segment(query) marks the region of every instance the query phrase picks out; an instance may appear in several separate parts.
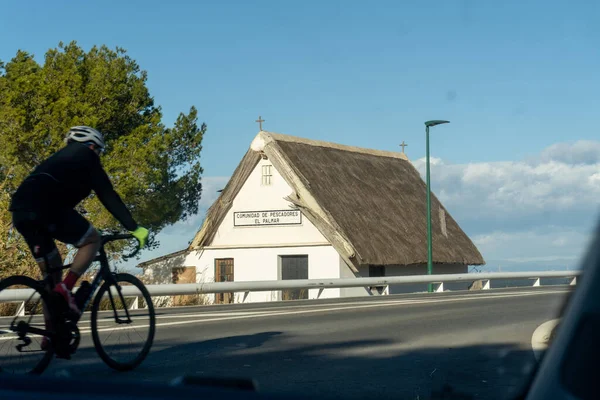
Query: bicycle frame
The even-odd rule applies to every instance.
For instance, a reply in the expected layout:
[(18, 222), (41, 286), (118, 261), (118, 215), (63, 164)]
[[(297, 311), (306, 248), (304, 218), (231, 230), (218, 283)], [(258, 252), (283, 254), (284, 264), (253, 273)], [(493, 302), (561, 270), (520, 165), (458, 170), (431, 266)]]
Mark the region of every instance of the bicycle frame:
[[(93, 299), (97, 289), (103, 281), (109, 282), (115, 286), (125, 310), (126, 319), (121, 319), (118, 315), (111, 289), (107, 291), (112, 307), (115, 320), (118, 324), (122, 324), (131, 323), (131, 318), (119, 285), (110, 269), (104, 245), (112, 241), (133, 238), (132, 234), (117, 234), (113, 235), (105, 235), (101, 237), (101, 245), (97, 255), (92, 262), (100, 262), (100, 267), (97, 273), (94, 277), (91, 283), (91, 290), (84, 302), (81, 308), (82, 312), (75, 322), (76, 324), (86, 308)], [(53, 273), (71, 268), (72, 264), (66, 264), (59, 268), (52, 268), (46, 259), (46, 265), (48, 265), (48, 271), (40, 282), (47, 288), (53, 289), (54, 285)], [(47, 336), (51, 333), (46, 330), (29, 326), (25, 327), (22, 320), (19, 324), (20, 328), (14, 326), (14, 319), (11, 325), (22, 337), (27, 333), (34, 333), (43, 336)], [(64, 321), (57, 321), (58, 316), (52, 311), (53, 319), (60, 323)], [(138, 249), (127, 257), (132, 257), (140, 250)], [(51, 308), (55, 305), (47, 305)]]
[[(100, 268), (91, 283), (91, 291), (81, 307), (82, 314), (94, 297), (96, 291), (102, 282), (105, 281), (113, 284), (117, 289), (118, 294), (121, 301), (124, 306), (126, 316), (126, 320), (122, 320), (117, 314), (117, 309), (115, 305), (113, 296), (110, 290), (107, 291), (114, 314), (115, 320), (118, 324), (131, 323), (131, 318), (121, 291), (121, 287), (117, 283), (112, 272), (111, 272), (104, 246), (106, 243), (117, 240), (134, 238), (129, 234), (119, 234), (117, 235), (110, 235), (102, 236), (102, 243), (99, 250), (99, 253), (94, 260), (100, 262)], [(136, 254), (138, 250), (128, 256), (130, 257)], [(63, 266), (63, 269), (69, 268), (70, 266)]]

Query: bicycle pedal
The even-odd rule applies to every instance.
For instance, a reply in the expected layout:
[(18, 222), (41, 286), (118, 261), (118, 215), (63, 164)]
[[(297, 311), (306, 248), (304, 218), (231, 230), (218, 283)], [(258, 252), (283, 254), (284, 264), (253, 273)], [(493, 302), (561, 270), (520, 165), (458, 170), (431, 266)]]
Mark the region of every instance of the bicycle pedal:
[(56, 344), (54, 347), (55, 356), (58, 358), (63, 359), (70, 360), (71, 358), (72, 350), (69, 345), (69, 344), (64, 342), (60, 339), (58, 339)]

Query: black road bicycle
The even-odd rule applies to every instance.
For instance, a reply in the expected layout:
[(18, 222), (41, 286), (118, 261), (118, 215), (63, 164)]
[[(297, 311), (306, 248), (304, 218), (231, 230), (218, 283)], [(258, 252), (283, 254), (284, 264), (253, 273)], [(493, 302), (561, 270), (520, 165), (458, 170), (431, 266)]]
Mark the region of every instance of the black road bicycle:
[[(78, 326), (81, 316), (75, 316), (70, 313), (64, 299), (52, 291), (54, 286), (52, 270), (41, 281), (25, 276), (12, 276), (0, 281), (0, 373), (26, 373), (41, 374), (50, 363), (53, 356), (69, 359), (79, 346), (82, 334), (91, 333), (95, 350), (103, 361), (112, 368), (121, 371), (134, 369), (147, 357), (153, 342), (155, 331), (155, 312), (151, 298), (144, 284), (132, 274), (111, 272), (104, 246), (109, 242), (134, 238), (129, 234), (102, 235), (102, 244), (95, 260), (101, 264), (91, 284), (84, 281), (74, 294), (81, 311), (88, 311), (91, 303), (91, 322), (89, 326)], [(48, 325), (44, 318), (44, 307), (50, 320)], [(63, 266), (60, 270), (69, 269), (71, 264)]]

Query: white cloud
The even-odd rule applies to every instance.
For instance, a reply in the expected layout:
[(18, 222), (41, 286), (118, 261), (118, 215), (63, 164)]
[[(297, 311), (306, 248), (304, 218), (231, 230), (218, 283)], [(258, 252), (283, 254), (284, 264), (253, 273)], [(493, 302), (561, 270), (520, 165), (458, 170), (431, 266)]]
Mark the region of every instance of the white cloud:
[[(592, 157), (581, 151), (579, 142), (570, 147), (562, 148), (561, 157), (565, 159), (583, 159), (585, 163), (568, 163), (549, 158), (556, 152), (546, 150), (542, 151), (543, 156), (534, 161), (513, 161), (488, 163), (450, 164), (437, 162), (431, 166), (432, 179), (432, 189), (449, 210), (465, 209), (470, 217), (497, 217), (504, 214), (508, 219), (543, 214), (551, 219), (554, 213), (592, 211), (600, 202), (600, 159), (593, 163), (589, 163)], [(424, 177), (425, 171), (425, 159), (419, 159), (413, 163)], [(598, 147), (600, 153), (600, 142), (595, 147), (587, 143), (586, 147), (593, 148)]]
[(600, 164), (600, 142), (585, 140), (581, 140), (571, 144), (563, 143), (558, 143), (548, 147), (540, 154), (540, 160), (543, 162), (553, 160), (551, 161), (563, 162), (569, 164), (586, 164), (591, 165), (596, 164)]
[[(528, 262), (545, 260), (578, 260), (597, 221), (600, 202), (600, 142), (588, 141), (579, 141), (572, 144), (557, 144), (544, 149), (539, 155), (526, 160), (483, 163), (450, 164), (438, 159), (431, 167), (432, 189), (458, 222), (472, 238), (486, 259)], [(419, 159), (412, 162), (425, 179), (425, 159)]]
[(571, 264), (576, 263), (584, 253), (591, 238), (589, 232), (582, 231), (575, 229), (567, 229), (555, 226), (548, 226), (525, 230), (510, 232), (495, 231), (488, 233), (472, 236), (473, 241), (486, 259), (501, 260), (515, 263), (560, 261), (561, 260)]

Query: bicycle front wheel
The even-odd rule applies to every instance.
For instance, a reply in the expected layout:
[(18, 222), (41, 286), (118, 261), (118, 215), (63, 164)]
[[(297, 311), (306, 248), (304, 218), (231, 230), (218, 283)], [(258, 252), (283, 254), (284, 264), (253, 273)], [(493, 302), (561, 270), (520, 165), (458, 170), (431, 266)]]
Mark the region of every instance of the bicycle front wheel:
[(153, 343), (155, 331), (155, 312), (151, 298), (146, 288), (141, 281), (132, 275), (123, 273), (113, 275), (116, 282), (106, 281), (100, 288), (94, 300), (91, 318), (92, 337), (97, 352), (103, 361), (110, 367), (116, 370), (123, 371), (131, 370), (138, 366), (147, 356)]
[(27, 276), (12, 276), (0, 281), (0, 373), (7, 374), (41, 374), (49, 364), (54, 354), (48, 338), (54, 335), (46, 327), (46, 320), (51, 320), (50, 311), (46, 310), (47, 318), (44, 318), (44, 312), (45, 304), (49, 304), (49, 296), (41, 283)]

